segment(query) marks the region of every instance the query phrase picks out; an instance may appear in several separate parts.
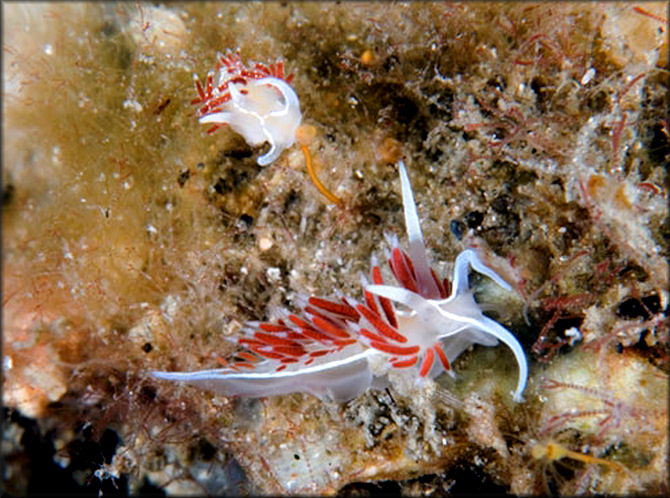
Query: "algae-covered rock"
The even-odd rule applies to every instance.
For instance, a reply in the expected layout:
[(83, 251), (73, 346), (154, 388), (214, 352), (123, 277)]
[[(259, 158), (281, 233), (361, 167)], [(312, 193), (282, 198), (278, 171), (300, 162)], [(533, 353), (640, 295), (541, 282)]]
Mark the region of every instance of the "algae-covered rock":
[[(668, 335), (667, 318), (668, 248), (666, 163), (668, 159), (666, 11), (650, 3), (441, 3), (198, 2), (161, 4), (3, 3), (3, 373), (5, 488), (10, 494), (62, 491), (163, 491), (174, 494), (406, 492), (416, 494), (470, 492), (663, 493), (666, 482)], [(304, 295), (362, 297), (361, 272), (368, 273), (373, 252), (383, 262), (386, 233), (403, 237), (404, 223), (395, 161), (407, 164), (430, 257), (442, 279), (450, 275), (455, 255), (471, 246), (515, 289), (505, 295), (473, 276), (476, 299), (519, 339), (532, 367), (523, 405), (509, 401), (518, 373), (506, 348), (473, 348), (454, 362), (454, 375), (421, 384), (402, 378), (340, 406), (300, 394), (256, 400), (233, 399), (152, 379), (148, 371), (213, 369), (226, 364), (245, 321), (270, 319), (282, 308), (297, 310)], [(252, 146), (226, 126), (210, 134), (198, 120), (194, 74), (203, 82), (225, 50), (239, 50), (243, 60), (271, 64), (282, 59), (308, 131), (267, 167), (256, 164), (269, 145)], [(342, 202), (333, 205), (310, 180), (301, 145), (311, 153), (315, 176)]]

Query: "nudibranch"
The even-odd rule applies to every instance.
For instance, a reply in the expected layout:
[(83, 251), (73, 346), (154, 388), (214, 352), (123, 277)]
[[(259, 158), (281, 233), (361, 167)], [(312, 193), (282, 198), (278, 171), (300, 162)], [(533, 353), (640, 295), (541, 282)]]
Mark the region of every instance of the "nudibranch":
[(512, 350), (519, 368), (519, 377), (513, 399), (520, 402), (527, 381), (528, 367), (525, 353), (512, 333), (481, 312), (469, 284), (470, 267), (509, 291), (511, 287), (491, 269), (483, 264), (474, 249), (465, 249), (455, 260), (452, 280), (441, 280), (430, 266), (408, 175), (403, 162), (399, 163), (404, 215), (409, 245), (407, 252), (400, 248), (396, 238), (390, 239), (392, 248), (387, 257), (390, 269), (398, 285), (385, 284), (379, 267), (373, 257), (370, 283), (363, 277), (364, 292), (362, 302), (346, 297), (332, 298), (308, 297), (301, 314), (286, 312), (274, 322), (255, 322), (245, 325), (246, 336), (236, 340), (244, 349), (233, 356), (226, 368), (189, 372), (152, 372), (155, 377), (192, 384), (228, 396), (264, 397), (304, 391), (320, 398), (342, 402), (355, 398), (370, 387), (383, 387), (390, 369), (406, 369), (421, 378), (433, 378), (450, 369), (453, 361), (474, 343), (493, 347), (500, 340)]
[(285, 149), (294, 145), (296, 132), (302, 118), (299, 100), (295, 92), (290, 85), (293, 76), (284, 77), (283, 61), (279, 60), (274, 64), (250, 63), (245, 67), (238, 53), (227, 51), (225, 55), (219, 53), (216, 71), (208, 74), (204, 87), (196, 76), (195, 85), (199, 96), (190, 103), (201, 105), (198, 112), (200, 123), (214, 123), (207, 133), (211, 133), (223, 125), (228, 125), (236, 132), (242, 135), (249, 145), (258, 146), (266, 142), (270, 143), (270, 149), (256, 160), (259, 165), (265, 166), (275, 161)]

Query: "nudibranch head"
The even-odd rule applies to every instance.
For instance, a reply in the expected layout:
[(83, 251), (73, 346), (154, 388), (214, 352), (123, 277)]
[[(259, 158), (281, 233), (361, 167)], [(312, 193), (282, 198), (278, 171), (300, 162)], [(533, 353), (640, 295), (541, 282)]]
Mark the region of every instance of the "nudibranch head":
[(221, 126), (228, 125), (236, 132), (243, 136), (249, 145), (258, 146), (266, 142), (270, 144), (269, 151), (257, 159), (258, 164), (264, 166), (274, 162), (285, 149), (293, 145), (297, 128), (301, 122), (302, 116), (298, 97), (290, 85), (291, 76), (284, 77), (283, 60), (269, 66), (259, 63), (250, 63), (246, 66), (242, 63), (238, 53), (228, 52), (224, 55), (219, 55), (218, 74), (209, 73), (204, 89), (196, 76), (196, 87), (199, 97), (192, 101), (193, 104), (202, 104), (199, 110), (200, 122), (215, 124), (207, 131), (211, 133)]
[[(398, 247), (397, 239), (391, 237), (392, 248), (388, 256), (388, 263), (398, 285), (385, 284), (379, 267), (373, 258), (371, 285), (364, 276), (363, 300), (359, 302), (347, 297), (328, 299), (313, 297), (307, 299), (300, 315), (287, 312), (275, 322), (256, 322), (247, 324), (245, 336), (237, 341), (244, 349), (232, 358), (227, 368), (194, 372), (154, 372), (155, 377), (186, 382), (230, 396), (250, 396), (257, 397), (298, 392), (307, 392), (324, 399), (346, 401), (357, 396), (370, 387), (382, 387), (389, 370), (406, 369), (421, 378), (433, 378), (451, 369), (451, 364), (461, 353), (474, 344), (493, 346), (500, 340), (512, 350), (519, 368), (519, 378), (514, 395), (514, 400), (521, 401), (528, 374), (526, 357), (516, 338), (502, 326), (482, 313), (469, 286), (469, 270), (473, 269), (510, 291), (509, 285), (481, 261), (474, 249), (466, 249), (456, 258), (452, 280), (440, 279), (429, 264), (410, 183), (404, 163), (398, 163), (400, 172), (405, 220), (409, 243), (408, 252)], [(406, 309), (397, 309), (394, 302)]]

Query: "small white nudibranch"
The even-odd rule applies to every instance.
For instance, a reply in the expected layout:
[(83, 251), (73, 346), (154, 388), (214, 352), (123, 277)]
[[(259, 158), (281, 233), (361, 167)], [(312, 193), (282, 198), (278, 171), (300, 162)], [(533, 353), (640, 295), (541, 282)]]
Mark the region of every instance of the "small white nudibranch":
[(223, 125), (228, 125), (236, 132), (243, 136), (249, 145), (258, 146), (266, 142), (270, 144), (270, 150), (258, 158), (257, 163), (262, 166), (270, 164), (278, 158), (283, 151), (294, 144), (296, 131), (302, 120), (299, 98), (289, 84), (293, 76), (284, 77), (283, 61), (279, 60), (276, 64), (265, 65), (260, 63), (249, 63), (248, 67), (242, 63), (239, 54), (228, 51), (225, 55), (218, 54), (217, 75), (209, 72), (204, 89), (196, 76), (195, 82), (199, 97), (191, 104), (201, 104), (199, 111), (199, 123), (211, 123), (215, 125), (207, 131), (211, 133)]
[[(370, 387), (381, 387), (390, 369), (405, 369), (421, 378), (434, 378), (451, 368), (452, 361), (473, 344), (495, 346), (500, 340), (512, 350), (519, 370), (514, 399), (521, 402), (528, 375), (528, 366), (524, 351), (512, 333), (482, 313), (468, 281), (470, 269), (482, 274), (507, 290), (511, 290), (508, 284), (481, 261), (474, 249), (466, 249), (456, 258), (451, 281), (439, 278), (430, 265), (408, 176), (403, 162), (399, 163), (405, 221), (409, 244), (408, 251), (401, 249), (395, 237), (390, 238), (392, 248), (387, 260), (397, 285), (384, 284), (379, 266), (373, 259), (370, 284), (364, 279), (363, 299), (359, 301), (346, 297), (327, 299), (313, 297), (307, 298), (301, 314), (287, 312), (274, 322), (253, 322), (246, 325), (246, 336), (236, 340), (243, 348), (230, 359), (226, 368), (191, 372), (152, 372), (155, 377), (188, 383), (226, 395), (260, 397), (305, 391), (323, 399), (346, 401), (359, 395)], [(403, 309), (397, 309), (394, 302), (400, 303)]]

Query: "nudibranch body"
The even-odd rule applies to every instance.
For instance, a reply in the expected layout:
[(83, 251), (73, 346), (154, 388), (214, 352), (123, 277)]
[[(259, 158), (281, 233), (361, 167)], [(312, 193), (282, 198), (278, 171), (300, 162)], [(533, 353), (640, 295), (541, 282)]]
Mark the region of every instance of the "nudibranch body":
[[(399, 248), (397, 240), (392, 240), (388, 263), (398, 285), (384, 284), (379, 266), (373, 261), (371, 284), (364, 278), (363, 301), (342, 297), (336, 299), (308, 298), (301, 315), (287, 312), (274, 322), (249, 322), (245, 328), (246, 336), (236, 341), (245, 349), (232, 357), (227, 368), (189, 372), (152, 372), (158, 378), (184, 382), (230, 396), (263, 397), (304, 391), (320, 398), (342, 402), (355, 398), (368, 388), (384, 386), (387, 373), (392, 369), (406, 369), (421, 378), (434, 378), (451, 368), (451, 364), (461, 353), (474, 344), (493, 346), (500, 340), (512, 350), (519, 368), (519, 378), (513, 399), (521, 402), (528, 375), (526, 356), (516, 338), (502, 326), (482, 313), (469, 286), (469, 268), (490, 278), (507, 290), (510, 286), (492, 270), (483, 264), (473, 249), (463, 250), (455, 261), (452, 281), (439, 279), (429, 264), (409, 179), (403, 161), (399, 163), (405, 221), (409, 243), (408, 252)], [(405, 309), (398, 309), (394, 303), (400, 303)]]
[(204, 88), (196, 76), (195, 82), (199, 97), (193, 100), (191, 104), (202, 104), (199, 110), (199, 123), (214, 123), (213, 127), (208, 130), (209, 134), (224, 125), (228, 125), (236, 132), (242, 135), (249, 145), (258, 146), (267, 141), (270, 145), (269, 151), (256, 159), (259, 165), (264, 166), (274, 162), (286, 148), (292, 146), (295, 141), (295, 135), (302, 118), (299, 100), (295, 92), (290, 85), (292, 76), (284, 77), (283, 61), (279, 60), (276, 64), (265, 65), (260, 63), (250, 63), (247, 67), (243, 64), (238, 53), (233, 54), (228, 51), (225, 55), (218, 54), (217, 74), (209, 72)]

